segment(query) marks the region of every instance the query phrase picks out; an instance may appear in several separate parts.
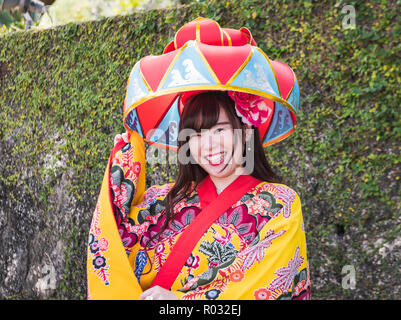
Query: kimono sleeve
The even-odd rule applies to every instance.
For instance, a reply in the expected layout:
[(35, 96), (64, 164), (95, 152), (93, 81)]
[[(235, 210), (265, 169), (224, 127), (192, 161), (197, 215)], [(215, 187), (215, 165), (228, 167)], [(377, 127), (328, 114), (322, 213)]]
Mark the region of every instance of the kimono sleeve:
[(147, 231), (151, 223), (156, 221), (164, 208), (162, 207), (163, 199), (171, 188), (171, 184), (150, 186), (145, 192), (145, 151), (143, 139), (137, 132), (132, 132), (130, 136), (130, 141), (114, 154), (110, 167), (110, 189), (113, 211), (120, 237), (127, 255), (131, 253), (133, 247), (143, 236)]
[(131, 206), (134, 206), (142, 202), (144, 196), (145, 182), (145, 151), (143, 139), (137, 132), (132, 132), (130, 135), (129, 143), (125, 144), (120, 150), (115, 153), (110, 165), (110, 190), (113, 209), (117, 225), (120, 226), (129, 213)]
[(130, 143), (119, 142), (113, 149), (104, 176), (99, 196), (90, 227), (87, 251), (87, 259), (88, 299), (137, 299), (142, 291), (128, 261), (121, 238), (120, 230), (116, 228), (127, 213), (131, 204), (141, 200), (143, 196), (145, 167), (144, 169), (145, 157), (143, 139), (135, 132), (130, 138)]
[(307, 256), (307, 249), (301, 203), (298, 193), (287, 187), (283, 190), (281, 186), (281, 194), (286, 196), (282, 197), (286, 201), (278, 216), (270, 220), (260, 232), (261, 240), (256, 244), (243, 250), (239, 255), (245, 262), (244, 270), (248, 268), (247, 273), (250, 279), (254, 284), (247, 293), (248, 297), (258, 300), (273, 299), (310, 299), (310, 283)]

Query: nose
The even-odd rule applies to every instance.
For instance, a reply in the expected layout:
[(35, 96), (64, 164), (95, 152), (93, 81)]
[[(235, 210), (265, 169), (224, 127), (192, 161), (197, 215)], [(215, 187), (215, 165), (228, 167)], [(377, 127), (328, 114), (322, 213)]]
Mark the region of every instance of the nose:
[(204, 152), (219, 152), (220, 147), (223, 142), (224, 144), (224, 138), (220, 135), (215, 134), (210, 130), (209, 130), (202, 135), (201, 144), (202, 150), (204, 150)]

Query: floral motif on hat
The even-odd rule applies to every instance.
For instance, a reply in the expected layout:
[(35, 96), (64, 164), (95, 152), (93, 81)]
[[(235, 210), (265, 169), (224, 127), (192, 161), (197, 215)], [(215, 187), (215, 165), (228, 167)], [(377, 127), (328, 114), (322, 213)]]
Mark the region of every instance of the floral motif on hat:
[(228, 95), (235, 101), (235, 108), (237, 115), (241, 118), (243, 123), (257, 127), (258, 127), (268, 120), (269, 110), (262, 97), (248, 93), (232, 91), (228, 91)]

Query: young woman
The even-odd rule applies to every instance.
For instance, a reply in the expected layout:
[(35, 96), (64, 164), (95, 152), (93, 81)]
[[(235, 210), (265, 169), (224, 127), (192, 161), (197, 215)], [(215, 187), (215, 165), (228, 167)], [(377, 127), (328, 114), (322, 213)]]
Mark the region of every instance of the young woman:
[[(88, 298), (138, 298), (142, 300), (199, 299), (255, 299), (259, 300), (278, 299), (310, 299), (310, 286), (305, 238), (300, 199), (295, 191), (283, 184), (267, 162), (258, 128), (262, 123), (268, 108), (261, 96), (226, 90), (203, 90), (184, 93), (180, 97), (183, 107), (180, 117), (178, 139), (178, 174), (174, 184), (150, 187), (143, 193), (145, 164), (143, 138), (134, 130), (124, 139), (117, 139), (110, 161), (90, 230), (88, 252)], [(109, 193), (110, 207), (102, 196)], [(111, 214), (107, 215), (101, 212), (109, 210)], [(106, 234), (102, 229), (111, 229)], [(123, 250), (127, 258), (120, 255)]]

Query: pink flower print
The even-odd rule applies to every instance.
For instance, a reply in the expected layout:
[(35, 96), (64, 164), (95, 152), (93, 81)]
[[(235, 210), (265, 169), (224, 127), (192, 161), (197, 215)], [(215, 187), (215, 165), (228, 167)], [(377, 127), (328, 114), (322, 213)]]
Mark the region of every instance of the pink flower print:
[(133, 167), (135, 175), (139, 175), (140, 173), (141, 167), (141, 163), (139, 162), (135, 162), (134, 166)]
[(229, 277), (232, 282), (240, 282), (242, 281), (244, 277), (244, 273), (240, 270), (235, 270), (235, 271), (231, 273)]
[(138, 239), (137, 235), (132, 233), (127, 232), (123, 223), (121, 226), (120, 224), (118, 231), (124, 247), (127, 253), (136, 243), (137, 243)]
[(155, 186), (151, 187), (147, 190), (146, 191), (144, 195), (144, 201), (138, 206), (142, 208), (144, 207), (148, 207), (155, 202), (158, 197), (163, 197), (167, 195), (172, 186), (168, 184), (167, 185), (163, 185), (162, 187), (159, 186)]
[(195, 269), (199, 267), (199, 264), (200, 260), (199, 256), (194, 256), (191, 252), (191, 254), (188, 258), (185, 264), (185, 266), (187, 266), (191, 268), (195, 268)]
[(228, 94), (235, 102), (235, 108), (237, 115), (241, 118), (243, 123), (257, 127), (258, 127), (268, 119), (269, 113), (271, 111), (264, 101), (262, 97), (256, 95), (240, 92), (229, 91)]
[(95, 237), (99, 237), (101, 233), (101, 232), (100, 228), (99, 228), (95, 226), (94, 225), (93, 232), (93, 233)]
[(263, 199), (258, 197), (255, 197), (252, 199), (254, 203), (253, 206), (253, 210), (262, 216), (266, 216), (267, 214), (266, 209), (266, 205), (269, 206), (270, 206), (270, 203), (269, 203)]
[(285, 233), (285, 230), (282, 230), (276, 233), (273, 232), (273, 230), (270, 230), (264, 239), (258, 243), (243, 250), (238, 256), (244, 258), (242, 269), (245, 270), (249, 269), (255, 262), (255, 260), (259, 262), (263, 259), (265, 254), (265, 250), (271, 246), (273, 240)]
[(163, 253), (164, 253), (165, 249), (165, 247), (164, 243), (160, 243), (157, 247), (156, 250), (156, 254), (159, 255)]
[(279, 185), (275, 186), (278, 193), (274, 195), (279, 199), (285, 202), (285, 206), (281, 209), (283, 212), (283, 217), (285, 218), (289, 218), (291, 214), (291, 204), (294, 202), (295, 198), (295, 191), (287, 187), (286, 187)]
[[(125, 179), (129, 179), (130, 180), (136, 184), (138, 181), (141, 169), (141, 163), (139, 162), (134, 162), (133, 164), (129, 165), (129, 168), (125, 174)], [(134, 193), (136, 193), (136, 189), (135, 188)]]
[(295, 252), (294, 258), (290, 259), (287, 267), (284, 267), (277, 270), (275, 274), (279, 277), (275, 279), (270, 283), (270, 290), (274, 291), (275, 290), (281, 288), (284, 294), (288, 292), (293, 282), (295, 276), (298, 272), (298, 268), (302, 265), (304, 258), (300, 256), (300, 249), (298, 245)]
[(223, 245), (225, 245), (231, 242), (232, 237), (232, 233), (225, 228), (223, 230), (225, 233), (225, 235), (221, 235), (213, 228), (212, 227), (212, 231), (214, 234), (213, 238), (217, 241)]
[(298, 282), (296, 286), (293, 291), (294, 291), (294, 295), (297, 296), (303, 291), (305, 284), (305, 280), (301, 280), (303, 281)]
[(108, 248), (108, 243), (107, 239), (106, 239), (103, 237), (99, 239), (99, 247), (100, 251), (106, 251)]
[(93, 241), (89, 246), (91, 253), (94, 254), (98, 252), (99, 250), (99, 245), (98, 241)]
[(268, 290), (264, 288), (260, 288), (254, 292), (254, 296), (256, 300), (269, 300), (271, 295), (271, 292)]

